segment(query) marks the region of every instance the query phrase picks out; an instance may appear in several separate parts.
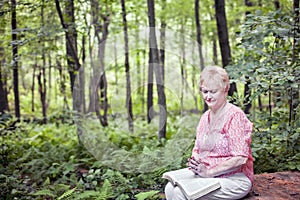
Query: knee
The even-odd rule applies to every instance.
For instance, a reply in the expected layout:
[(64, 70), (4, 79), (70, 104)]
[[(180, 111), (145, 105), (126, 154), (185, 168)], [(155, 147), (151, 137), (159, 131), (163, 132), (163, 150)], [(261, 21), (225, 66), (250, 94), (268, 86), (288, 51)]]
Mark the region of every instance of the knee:
[(185, 200), (186, 199), (185, 196), (179, 187), (175, 187), (173, 193), (173, 197), (175, 197), (175, 199), (181, 200)]
[(179, 187), (175, 187), (170, 183), (168, 183), (165, 188), (165, 195), (167, 200), (184, 200), (186, 199), (184, 195)]
[(174, 187), (170, 182), (165, 186), (165, 195), (167, 200), (172, 200), (173, 197)]

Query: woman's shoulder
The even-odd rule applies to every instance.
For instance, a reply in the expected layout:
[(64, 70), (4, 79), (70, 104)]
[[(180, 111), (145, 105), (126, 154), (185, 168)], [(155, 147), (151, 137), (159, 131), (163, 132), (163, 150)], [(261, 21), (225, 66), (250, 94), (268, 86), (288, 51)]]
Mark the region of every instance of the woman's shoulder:
[(246, 123), (250, 122), (251, 123), (244, 111), (239, 107), (231, 103), (230, 102), (227, 110), (227, 113), (228, 111), (227, 115), (229, 119), (233, 119), (233, 118), (244, 121)]
[(227, 111), (233, 114), (240, 113), (244, 114), (244, 111), (239, 107), (231, 103), (228, 103), (228, 106)]

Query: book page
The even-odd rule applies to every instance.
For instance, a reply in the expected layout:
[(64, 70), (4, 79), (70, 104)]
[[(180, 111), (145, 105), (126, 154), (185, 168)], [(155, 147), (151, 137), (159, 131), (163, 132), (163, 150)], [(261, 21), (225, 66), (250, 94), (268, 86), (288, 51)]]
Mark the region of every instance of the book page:
[(197, 177), (199, 178), (187, 179), (182, 179), (177, 181), (177, 184), (182, 190), (185, 194), (188, 199), (196, 199), (209, 193), (219, 188), (220, 188), (220, 184), (218, 180), (211, 178), (205, 178)]
[(187, 168), (183, 168), (183, 169), (176, 170), (167, 172), (163, 174), (162, 178), (168, 179), (169, 181), (173, 182), (173, 185), (175, 185), (178, 180), (183, 179), (192, 179), (200, 176), (195, 175), (194, 172), (193, 172)]

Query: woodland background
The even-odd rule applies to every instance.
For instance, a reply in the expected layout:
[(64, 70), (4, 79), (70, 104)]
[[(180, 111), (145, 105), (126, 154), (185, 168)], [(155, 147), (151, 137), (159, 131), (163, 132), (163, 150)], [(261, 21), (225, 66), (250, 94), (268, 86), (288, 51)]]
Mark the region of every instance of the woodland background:
[(163, 172), (185, 166), (195, 139), (195, 129), (202, 113), (207, 109), (198, 92), (198, 79), (203, 67), (211, 65), (223, 66), (229, 73), (232, 81), (228, 100), (240, 106), (254, 124), (252, 149), (255, 160), (255, 173), (300, 170), (300, 111), (299, 104), (300, 66), (299, 1), (285, 0), (227, 0), (194, 0), (149, 0), (145, 1), (131, 0), (35, 0), (1, 0), (0, 5), (0, 132), (1, 138), (0, 199), (160, 199), (166, 182), (160, 178)]

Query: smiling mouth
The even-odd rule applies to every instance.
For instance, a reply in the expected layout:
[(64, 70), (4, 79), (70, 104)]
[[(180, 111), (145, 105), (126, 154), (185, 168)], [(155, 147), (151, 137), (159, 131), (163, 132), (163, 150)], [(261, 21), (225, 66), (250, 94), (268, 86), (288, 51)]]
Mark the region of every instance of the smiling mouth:
[(206, 102), (211, 103), (212, 101), (212, 99), (207, 99)]

